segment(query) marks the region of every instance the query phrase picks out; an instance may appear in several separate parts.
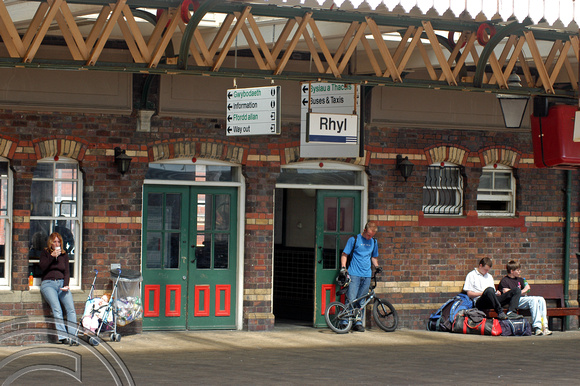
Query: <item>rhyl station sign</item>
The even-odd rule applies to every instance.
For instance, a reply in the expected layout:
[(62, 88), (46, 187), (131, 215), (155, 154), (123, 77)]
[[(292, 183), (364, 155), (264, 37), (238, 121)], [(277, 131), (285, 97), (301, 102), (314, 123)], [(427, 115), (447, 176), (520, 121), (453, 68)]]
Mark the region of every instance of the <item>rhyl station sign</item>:
[(358, 141), (360, 133), (358, 112), (360, 111), (360, 86), (355, 84), (306, 82), (301, 84), (301, 118), (300, 157), (358, 157), (360, 149)]

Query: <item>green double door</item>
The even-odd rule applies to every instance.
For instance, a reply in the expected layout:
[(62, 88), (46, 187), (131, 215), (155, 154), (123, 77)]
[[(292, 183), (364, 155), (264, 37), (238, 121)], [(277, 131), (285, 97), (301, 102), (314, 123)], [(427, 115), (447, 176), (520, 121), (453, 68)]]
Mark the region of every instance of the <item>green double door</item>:
[(149, 330), (167, 330), (235, 328), (237, 263), (237, 189), (226, 187), (202, 187), (145, 185), (144, 190), (142, 266), (143, 280), (143, 328)]
[(335, 280), (340, 268), (340, 255), (345, 246), (348, 239), (355, 234), (361, 232), (361, 191), (342, 191), (320, 190), (317, 193), (316, 213), (315, 294), (314, 327), (326, 327), (324, 313), (327, 305), (336, 299), (337, 284)]

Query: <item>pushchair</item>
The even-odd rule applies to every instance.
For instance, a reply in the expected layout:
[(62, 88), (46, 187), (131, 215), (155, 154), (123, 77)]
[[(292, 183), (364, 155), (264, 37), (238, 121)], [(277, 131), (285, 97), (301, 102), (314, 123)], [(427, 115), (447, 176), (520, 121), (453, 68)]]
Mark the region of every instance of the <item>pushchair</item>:
[(111, 294), (105, 294), (101, 297), (97, 298), (93, 297), (98, 271), (95, 269), (95, 274), (85, 306), (83, 314), (79, 322), (79, 331), (82, 331), (88, 338), (89, 343), (94, 346), (99, 345), (99, 340), (93, 336), (99, 337), (101, 333), (110, 333), (110, 340), (118, 343), (121, 339), (121, 335), (117, 333), (116, 326), (116, 313), (114, 301), (117, 295), (117, 287), (120, 275), (120, 270), (114, 284)]

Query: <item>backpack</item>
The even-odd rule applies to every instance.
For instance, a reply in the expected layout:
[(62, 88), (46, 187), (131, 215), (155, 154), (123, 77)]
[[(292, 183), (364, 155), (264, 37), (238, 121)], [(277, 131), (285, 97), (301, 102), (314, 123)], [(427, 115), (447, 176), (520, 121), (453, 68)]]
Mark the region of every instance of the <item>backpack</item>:
[(499, 320), (502, 327), (502, 335), (507, 336), (528, 336), (532, 335), (532, 329), (530, 324), (528, 320), (523, 318), (521, 319), (515, 319)]
[[(357, 244), (358, 236), (360, 234), (355, 234), (357, 235), (354, 235), (355, 240), (354, 241), (353, 247), (350, 253), (347, 257), (346, 268), (348, 269), (350, 266), (351, 261), (353, 257), (354, 252)], [(373, 238), (373, 251), (376, 241), (376, 240), (377, 239)]]
[(473, 308), (473, 302), (466, 294), (460, 293), (445, 302), (436, 312), (431, 314), (427, 323), (427, 330), (432, 331), (451, 331), (453, 322), (457, 313), (462, 310)]

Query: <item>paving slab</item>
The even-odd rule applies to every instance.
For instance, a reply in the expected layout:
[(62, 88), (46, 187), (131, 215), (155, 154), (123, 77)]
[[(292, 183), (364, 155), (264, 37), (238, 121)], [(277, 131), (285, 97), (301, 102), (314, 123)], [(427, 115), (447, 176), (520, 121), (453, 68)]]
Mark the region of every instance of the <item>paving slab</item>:
[[(329, 330), (289, 325), (267, 332), (225, 331), (194, 331), (150, 332), (122, 337), (121, 342), (110, 342), (106, 333), (101, 345), (95, 347), (83, 342), (77, 347), (49, 344), (0, 347), (0, 379), (24, 385), (41, 383), (45, 385), (103, 384), (169, 385), (182, 384), (221, 385), (313, 385), (328, 384), (443, 385), (472, 383), (525, 385), (530, 384), (569, 385), (578, 383), (578, 363), (580, 351), (580, 331), (554, 332), (552, 336), (500, 337), (468, 335), (400, 329), (390, 334), (376, 329), (339, 335)], [(75, 372), (74, 357), (80, 357), (81, 364)]]

